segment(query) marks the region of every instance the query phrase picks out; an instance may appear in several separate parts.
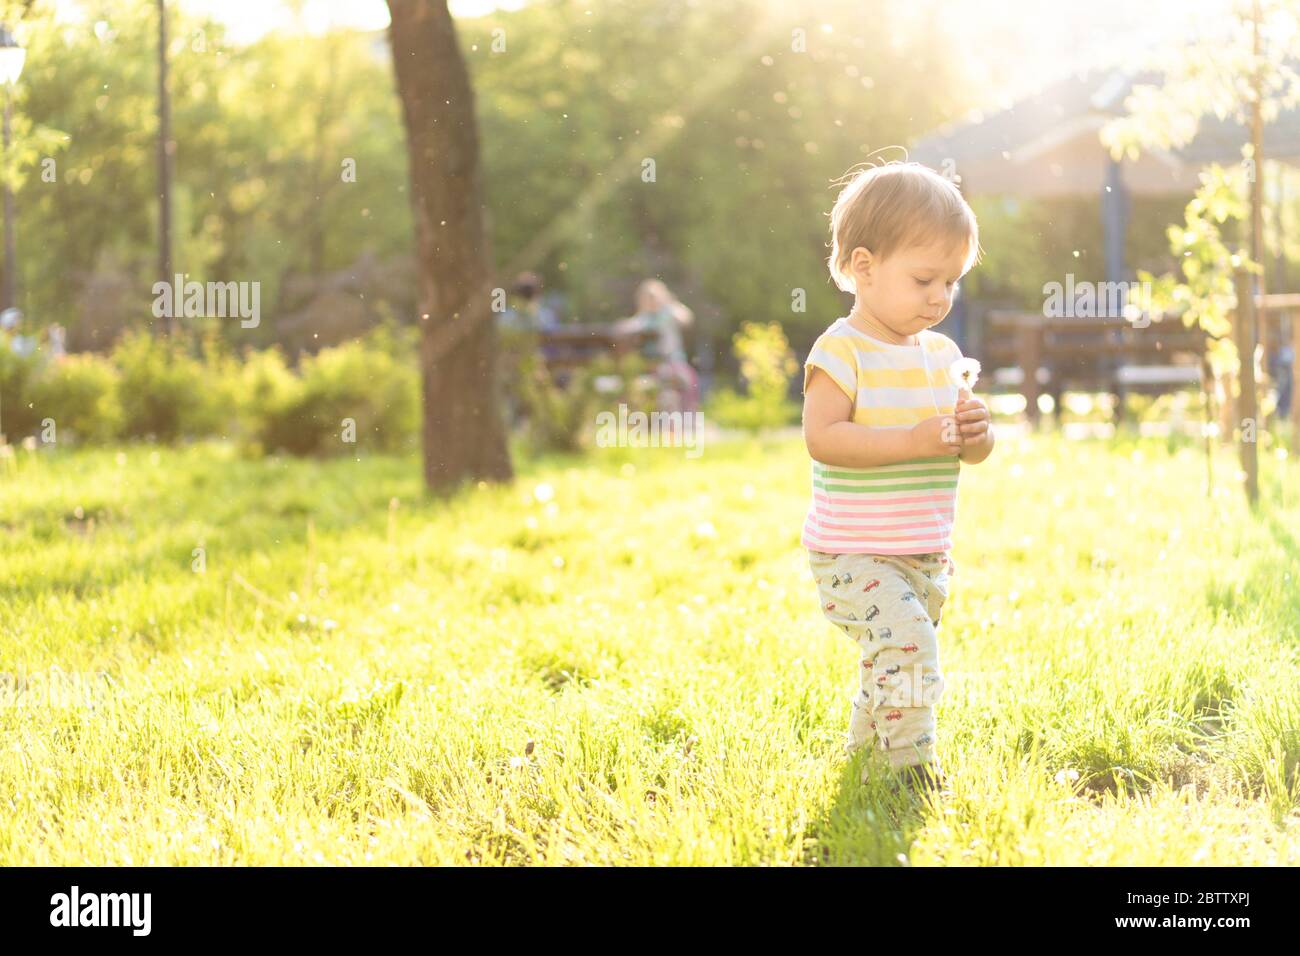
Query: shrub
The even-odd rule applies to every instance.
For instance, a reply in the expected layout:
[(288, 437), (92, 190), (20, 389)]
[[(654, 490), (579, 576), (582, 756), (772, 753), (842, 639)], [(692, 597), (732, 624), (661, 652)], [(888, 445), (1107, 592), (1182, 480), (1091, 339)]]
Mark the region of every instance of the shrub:
[(39, 425), (40, 417), (33, 408), (34, 396), (34, 384), (44, 359), (38, 351), (29, 356), (20, 356), (14, 353), (7, 337), (0, 333), (0, 434), (4, 434), (9, 442), (15, 442), (33, 433)]
[(239, 432), (245, 444), (262, 446), (266, 436), (269, 421), (283, 416), (285, 408), (301, 398), (301, 382), (289, 368), (279, 349), (274, 346), (262, 351), (250, 350), (246, 352), (239, 374), (238, 400)]
[(56, 442), (108, 443), (117, 436), (122, 426), (123, 416), (119, 395), (120, 375), (117, 368), (106, 357), (89, 353), (70, 354), (52, 364), (38, 378), (33, 388), (34, 412), (38, 420), (53, 419), (56, 429)]
[(258, 416), (257, 439), (265, 449), (301, 454), (340, 454), (353, 447), (341, 439), (345, 418), (354, 421), (356, 446), (387, 452), (412, 448), (419, 424), (419, 386), (416, 365), (410, 356), (398, 358), (398, 346), (385, 331), (366, 338), (325, 349), (301, 362), (299, 383), (293, 388), (273, 370), (274, 360), (264, 359), (261, 368), (252, 374), (262, 376), (266, 404)]
[(798, 371), (799, 366), (779, 322), (767, 323), (745, 322), (733, 338), (733, 349), (747, 388), (744, 394), (727, 388), (716, 390), (710, 397), (707, 408), (707, 415), (720, 425), (754, 431), (798, 422), (799, 408), (787, 396), (790, 377)]
[(239, 432), (243, 363), (235, 354), (226, 340), (214, 329), (210, 329), (202, 335), (199, 361), (203, 400), (190, 409), (183, 433), (189, 435), (219, 435), (224, 438), (231, 437)]
[(633, 410), (651, 411), (659, 394), (659, 382), (651, 373), (651, 364), (640, 355), (606, 356), (573, 370), (565, 385), (555, 383), (538, 351), (521, 356), (518, 370), (520, 394), (527, 410), (529, 441), (535, 450), (577, 452), (590, 448), (594, 442), (597, 413), (603, 410), (616, 410), (621, 402)]
[(189, 355), (187, 340), (181, 337), (158, 339), (142, 331), (130, 331), (120, 338), (110, 357), (121, 373), (119, 394), (123, 418), (122, 434), (129, 438), (152, 438), (164, 442), (173, 442), (185, 435), (209, 434), (229, 406), (226, 391), (220, 379), (207, 374), (212, 368)]

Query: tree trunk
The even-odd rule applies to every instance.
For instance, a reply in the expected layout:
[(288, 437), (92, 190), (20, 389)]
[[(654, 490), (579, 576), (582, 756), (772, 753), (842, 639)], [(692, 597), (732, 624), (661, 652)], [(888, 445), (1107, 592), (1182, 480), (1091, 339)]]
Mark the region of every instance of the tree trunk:
[(390, 36), (396, 79), (407, 134), (412, 206), (416, 232), (420, 298), (424, 479), (430, 491), (450, 491), (466, 480), (508, 481), (512, 475), (504, 425), (498, 413), (494, 383), (495, 330), (490, 311), (491, 267), (480, 176), (479, 153), (473, 93), (445, 0), (388, 0), (391, 17)]
[(1262, 426), (1259, 422), (1253, 341), (1252, 337), (1257, 322), (1257, 309), (1252, 294), (1252, 276), (1244, 269), (1238, 269), (1235, 274), (1237, 301), (1235, 321), (1236, 341), (1239, 357), (1239, 393), (1237, 411), (1238, 425), (1241, 429), (1240, 452), (1242, 467), (1245, 477), (1245, 490), (1249, 505), (1254, 508), (1258, 501), (1258, 456), (1257, 447), (1258, 433)]

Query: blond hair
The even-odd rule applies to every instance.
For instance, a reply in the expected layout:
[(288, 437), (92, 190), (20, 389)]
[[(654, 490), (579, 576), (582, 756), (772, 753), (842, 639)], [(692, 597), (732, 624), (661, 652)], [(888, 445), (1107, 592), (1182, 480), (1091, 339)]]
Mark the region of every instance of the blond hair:
[(668, 308), (683, 325), (690, 324), (694, 317), (693, 312), (681, 302), (662, 280), (655, 278), (643, 280), (638, 286), (636, 292), (637, 308), (642, 309), (647, 301), (654, 303), (659, 309)]
[(828, 268), (835, 283), (842, 291), (855, 292), (855, 285), (850, 273), (852, 251), (861, 245), (883, 260), (897, 250), (941, 240), (951, 249), (963, 247), (968, 251), (963, 274), (975, 264), (980, 254), (976, 216), (956, 186), (939, 173), (916, 162), (893, 161), (853, 173), (838, 195), (830, 215), (832, 239)]

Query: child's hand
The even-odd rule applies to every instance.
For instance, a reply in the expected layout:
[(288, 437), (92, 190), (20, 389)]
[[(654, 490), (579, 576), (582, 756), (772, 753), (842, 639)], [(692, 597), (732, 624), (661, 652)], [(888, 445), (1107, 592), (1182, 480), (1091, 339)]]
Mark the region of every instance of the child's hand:
[(962, 451), (962, 444), (957, 419), (951, 415), (940, 415), (926, 419), (911, 428), (912, 439), (917, 457), (956, 456)]
[(991, 417), (987, 405), (981, 400), (963, 391), (962, 396), (954, 408), (959, 425), (962, 446), (979, 445), (987, 440)]

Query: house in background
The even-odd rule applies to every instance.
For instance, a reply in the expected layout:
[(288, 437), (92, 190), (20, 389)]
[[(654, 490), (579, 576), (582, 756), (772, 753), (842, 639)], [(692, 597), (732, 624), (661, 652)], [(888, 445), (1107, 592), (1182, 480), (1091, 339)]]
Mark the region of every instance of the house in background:
[[(1135, 85), (1159, 84), (1160, 74), (1152, 72), (1133, 74), (1113, 71), (1067, 77), (995, 114), (970, 116), (960, 124), (944, 127), (919, 141), (910, 151), (909, 158), (941, 170), (954, 170), (966, 195), (993, 194), (1026, 198), (1095, 196), (1105, 229), (1107, 281), (1125, 280), (1124, 234), (1129, 196), (1190, 197), (1199, 184), (1198, 171), (1213, 161), (1228, 165), (1241, 161), (1241, 147), (1250, 138), (1245, 125), (1211, 116), (1203, 120), (1194, 140), (1180, 149), (1144, 149), (1137, 160), (1113, 160), (1098, 138), (1102, 126), (1125, 113), (1123, 102)], [(1300, 110), (1292, 108), (1264, 127), (1264, 159), (1296, 165), (1300, 158)]]
[[(972, 115), (923, 138), (909, 150), (909, 158), (955, 178), (966, 197), (994, 196), (1017, 201), (1094, 198), (1101, 227), (1105, 282), (1134, 282), (1138, 267), (1164, 271), (1153, 263), (1133, 262), (1128, 247), (1134, 199), (1161, 198), (1186, 203), (1199, 185), (1198, 172), (1213, 161), (1227, 166), (1241, 162), (1241, 147), (1250, 139), (1246, 125), (1211, 115), (1201, 121), (1196, 138), (1177, 149), (1143, 149), (1138, 160), (1114, 160), (1100, 141), (1099, 131), (1110, 121), (1125, 114), (1124, 101), (1135, 85), (1159, 85), (1160, 73), (1111, 70), (1075, 75), (1060, 80), (998, 112)], [(962, 296), (941, 328), (977, 356), (990, 329), (985, 313), (990, 305)], [(1275, 121), (1263, 127), (1264, 162), (1300, 163), (1300, 108), (1281, 111)], [(1274, 313), (1271, 334), (1261, 334), (1261, 339), (1273, 347), (1291, 340), (1289, 324)], [(1268, 291), (1281, 291), (1285, 276), (1281, 263), (1269, 262)], [(1065, 281), (1062, 275), (1043, 275), (1037, 285)], [(1162, 230), (1177, 219), (1156, 224)]]

